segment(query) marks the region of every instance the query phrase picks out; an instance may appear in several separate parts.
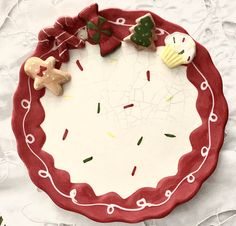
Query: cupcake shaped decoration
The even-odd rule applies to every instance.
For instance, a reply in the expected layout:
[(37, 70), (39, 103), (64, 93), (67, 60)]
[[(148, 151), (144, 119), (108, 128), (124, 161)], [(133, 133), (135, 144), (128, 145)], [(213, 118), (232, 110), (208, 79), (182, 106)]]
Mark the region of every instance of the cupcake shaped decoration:
[(191, 62), (193, 59), (196, 53), (196, 46), (195, 42), (189, 35), (182, 33), (178, 32), (174, 32), (166, 37), (165, 40), (165, 46), (160, 56), (163, 61), (169, 68), (173, 68), (183, 64), (187, 64)]

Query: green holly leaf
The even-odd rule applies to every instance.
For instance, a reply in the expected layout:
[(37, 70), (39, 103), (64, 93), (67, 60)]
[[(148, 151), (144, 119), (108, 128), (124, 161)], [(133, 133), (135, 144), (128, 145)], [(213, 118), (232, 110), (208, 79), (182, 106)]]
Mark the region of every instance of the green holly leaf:
[(113, 35), (111, 34), (113, 33), (109, 30), (102, 30), (102, 32), (109, 36)]
[(100, 39), (100, 33), (98, 32), (94, 34), (92, 38), (95, 43), (99, 43)]
[(87, 24), (87, 28), (93, 30), (97, 30), (98, 28), (95, 24), (90, 21), (88, 21)]
[(103, 17), (99, 16), (98, 26), (101, 27), (101, 25), (107, 21), (108, 20)]

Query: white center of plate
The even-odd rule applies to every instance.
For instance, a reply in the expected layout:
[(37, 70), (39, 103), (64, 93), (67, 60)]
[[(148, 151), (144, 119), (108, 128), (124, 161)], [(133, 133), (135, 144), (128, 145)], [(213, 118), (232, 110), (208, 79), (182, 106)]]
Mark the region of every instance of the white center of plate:
[[(41, 100), (45, 113), (45, 120), (41, 125), (46, 135), (46, 140), (43, 149), (52, 155), (55, 161), (55, 167), (69, 172), (73, 183), (88, 183), (98, 196), (110, 192), (116, 192), (123, 198), (127, 197), (140, 188), (145, 187), (156, 187), (158, 181), (164, 177), (176, 174), (179, 158), (192, 149), (189, 139), (190, 133), (202, 123), (196, 109), (197, 90), (186, 77), (186, 67), (182, 66), (174, 69), (169, 69), (164, 65), (159, 56), (163, 47), (159, 47), (157, 52), (138, 51), (132, 46), (123, 43), (121, 48), (108, 56), (104, 57), (100, 56), (99, 46), (94, 46), (87, 44), (85, 49), (74, 50), (70, 51), (70, 60), (67, 64), (63, 64), (61, 69), (70, 72), (72, 76), (72, 81), (64, 86), (65, 90), (62, 97), (53, 96), (48, 90)], [(62, 137), (66, 128), (69, 132), (63, 141)], [(76, 63), (78, 59), (83, 68), (82, 72)], [(176, 137), (169, 137), (164, 134), (171, 134)], [(84, 162), (90, 157), (94, 157), (90, 161)], [(148, 79), (147, 71), (151, 73)]]

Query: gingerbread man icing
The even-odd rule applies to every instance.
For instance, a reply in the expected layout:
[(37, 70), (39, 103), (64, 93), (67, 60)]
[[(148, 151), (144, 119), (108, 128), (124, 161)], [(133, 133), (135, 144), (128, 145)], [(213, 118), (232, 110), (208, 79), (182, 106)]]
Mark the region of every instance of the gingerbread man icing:
[(34, 87), (37, 91), (45, 87), (49, 89), (53, 94), (58, 96), (63, 94), (63, 90), (62, 85), (67, 82), (71, 80), (71, 75), (68, 73), (61, 70), (56, 69), (55, 66), (56, 60), (54, 57), (50, 56), (45, 61), (37, 57), (32, 57), (30, 58), (25, 62), (24, 69), (27, 75), (33, 79), (34, 79)]

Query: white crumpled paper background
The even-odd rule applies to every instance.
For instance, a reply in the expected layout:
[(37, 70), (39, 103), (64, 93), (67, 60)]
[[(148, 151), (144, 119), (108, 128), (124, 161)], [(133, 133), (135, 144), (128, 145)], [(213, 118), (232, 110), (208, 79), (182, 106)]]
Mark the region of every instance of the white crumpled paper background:
[[(196, 196), (190, 201), (178, 207), (166, 217), (162, 219), (143, 222), (135, 225), (160, 226), (236, 226), (236, 220), (236, 106), (236, 1), (226, 0), (200, 0), (196, 1), (188, 0), (128, 0), (124, 1), (106, 0), (96, 0), (100, 8), (117, 7), (125, 9), (148, 9), (171, 21), (183, 26), (194, 38), (208, 49), (215, 64), (223, 77), (225, 95), (229, 104), (230, 115), (226, 130), (225, 144), (222, 149), (216, 171), (204, 184)], [(2, 215), (7, 226), (17, 226), (52, 225), (56, 226), (60, 225), (93, 226), (100, 225), (78, 214), (67, 212), (57, 207), (44, 192), (39, 191), (31, 182), (26, 169), (17, 154), (15, 140), (11, 129), (12, 97), (17, 85), (19, 68), (24, 59), (34, 50), (37, 40), (37, 34), (42, 27), (52, 25), (59, 16), (66, 15), (74, 16), (85, 7), (94, 2), (90, 0), (17, 0), (0, 0), (0, 7), (0, 136), (0, 216)], [(111, 223), (107, 225), (128, 225), (121, 223)]]

